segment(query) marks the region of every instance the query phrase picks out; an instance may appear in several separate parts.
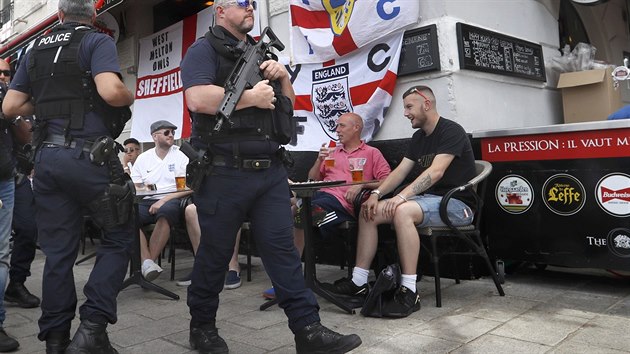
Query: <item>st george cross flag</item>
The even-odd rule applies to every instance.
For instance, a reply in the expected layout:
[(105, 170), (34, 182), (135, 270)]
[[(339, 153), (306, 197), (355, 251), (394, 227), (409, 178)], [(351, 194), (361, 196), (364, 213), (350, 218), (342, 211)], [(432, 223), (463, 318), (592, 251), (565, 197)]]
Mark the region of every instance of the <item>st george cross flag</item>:
[[(184, 96), (181, 80), (180, 63), (188, 47), (198, 38), (204, 36), (213, 22), (214, 11), (211, 6), (194, 15), (189, 17), (165, 29), (139, 40), (139, 53), (138, 74), (132, 120), (131, 137), (135, 138), (142, 142), (151, 142), (150, 125), (154, 122), (160, 120), (166, 120), (178, 127), (175, 133), (176, 139), (189, 137), (191, 132), (191, 123), (189, 114), (184, 102)], [(255, 21), (250, 35), (256, 37), (260, 35), (259, 21)], [(259, 15), (256, 9), (255, 18)]]
[(345, 55), (365, 46), (418, 21), (419, 13), (419, 0), (290, 0), (290, 37), (292, 57), (292, 64), (311, 63), (321, 63)]
[(304, 151), (316, 151), (324, 143), (338, 139), (335, 132), (337, 119), (342, 113), (355, 112), (363, 118), (364, 125), (362, 139), (369, 142), (381, 126), (386, 112), (390, 104), (396, 81), (403, 32), (383, 38), (340, 59), (321, 64), (300, 64), (288, 68), (296, 95), (296, 101), (294, 107), (294, 118), (303, 129), (287, 148), (291, 150)]

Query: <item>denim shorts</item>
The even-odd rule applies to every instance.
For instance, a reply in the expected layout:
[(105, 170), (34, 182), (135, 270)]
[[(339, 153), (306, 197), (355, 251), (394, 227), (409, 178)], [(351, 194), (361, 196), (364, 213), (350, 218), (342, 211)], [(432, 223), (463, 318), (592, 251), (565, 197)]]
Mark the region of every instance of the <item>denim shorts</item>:
[[(424, 195), (419, 195), (407, 199), (416, 201), (422, 209), (424, 218), (423, 221), (416, 227), (439, 226), (446, 226), (441, 219), (439, 213), (439, 208), (442, 196), (426, 194)], [(451, 198), (447, 206), (447, 214), (454, 226), (465, 226), (471, 224), (474, 216), (471, 208), (461, 201), (453, 198)]]

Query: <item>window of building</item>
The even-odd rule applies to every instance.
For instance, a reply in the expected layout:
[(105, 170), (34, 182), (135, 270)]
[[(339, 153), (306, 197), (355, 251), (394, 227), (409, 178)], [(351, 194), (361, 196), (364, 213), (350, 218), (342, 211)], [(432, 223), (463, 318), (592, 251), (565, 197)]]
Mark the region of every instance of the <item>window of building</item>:
[(590, 43), (589, 38), (583, 23), (572, 1), (568, 0), (561, 0), (559, 16), (559, 21), (560, 50), (567, 44), (573, 49), (579, 42)]

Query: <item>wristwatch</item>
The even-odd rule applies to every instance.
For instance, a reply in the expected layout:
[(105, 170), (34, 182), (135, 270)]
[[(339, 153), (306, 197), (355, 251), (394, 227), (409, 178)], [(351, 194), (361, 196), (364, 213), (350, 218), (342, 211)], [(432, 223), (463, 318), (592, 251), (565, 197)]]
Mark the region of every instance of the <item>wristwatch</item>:
[(375, 194), (377, 195), (377, 199), (381, 200), (382, 195), (380, 191), (381, 190), (375, 189), (371, 191), (370, 194)]

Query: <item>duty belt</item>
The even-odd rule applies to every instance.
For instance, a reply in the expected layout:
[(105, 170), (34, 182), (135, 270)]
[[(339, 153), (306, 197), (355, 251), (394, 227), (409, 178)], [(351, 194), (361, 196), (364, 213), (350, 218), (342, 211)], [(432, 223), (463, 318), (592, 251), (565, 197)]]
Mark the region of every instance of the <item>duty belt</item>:
[(252, 159), (238, 158), (227, 157), (223, 155), (214, 155), (211, 164), (212, 166), (237, 168), (258, 170), (270, 168), (271, 166), (273, 160), (269, 158)]
[(82, 139), (72, 139), (68, 144), (64, 135), (56, 134), (48, 134), (46, 138), (43, 143), (43, 146), (51, 147), (52, 146), (68, 148), (73, 149), (77, 147), (77, 142), (83, 142), (82, 147), (82, 151), (86, 152), (90, 152), (90, 150), (94, 142)]

